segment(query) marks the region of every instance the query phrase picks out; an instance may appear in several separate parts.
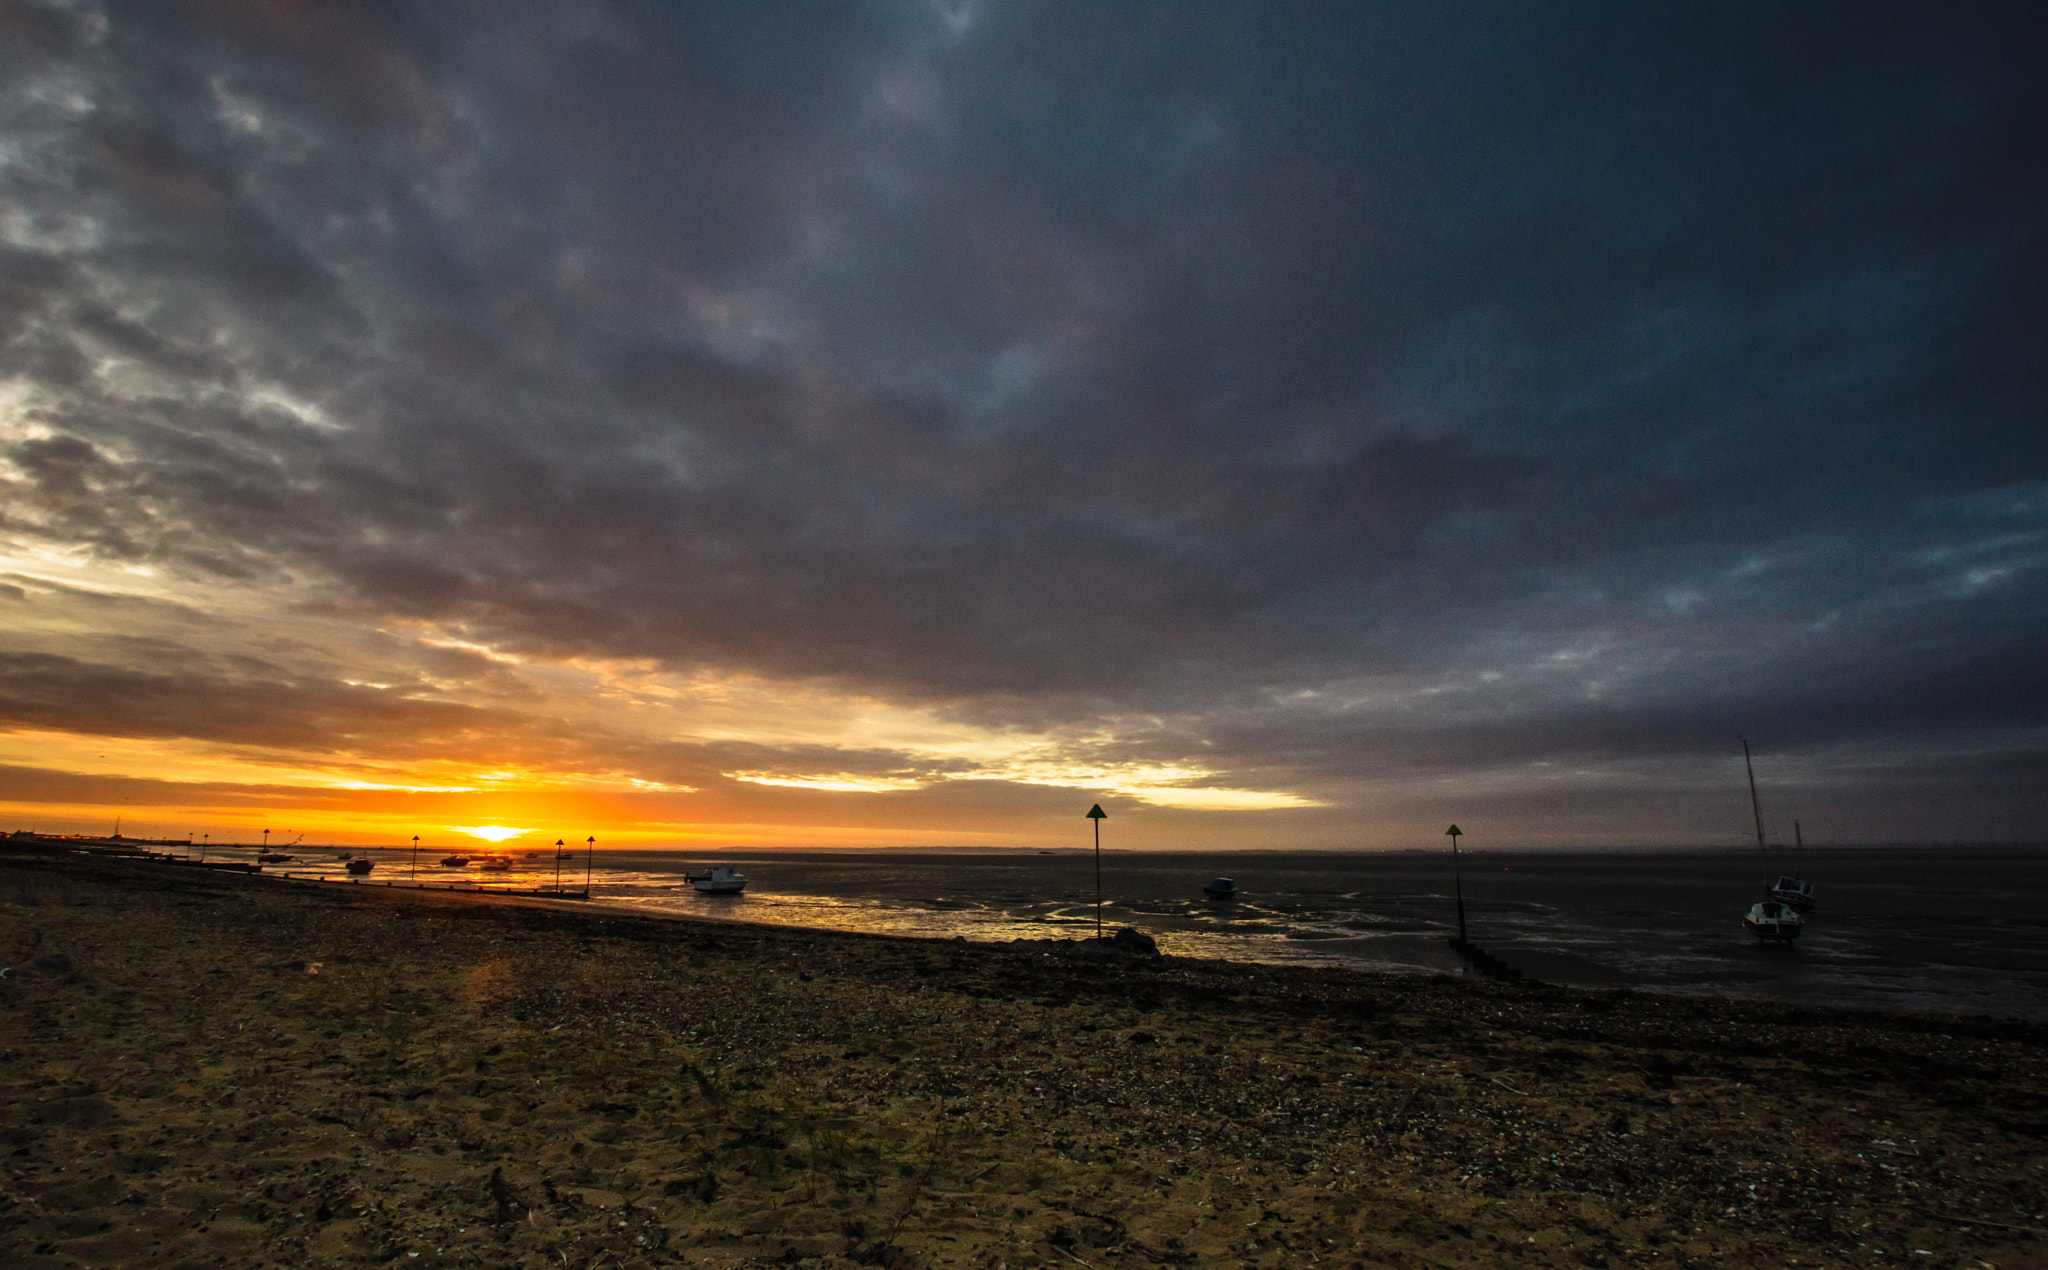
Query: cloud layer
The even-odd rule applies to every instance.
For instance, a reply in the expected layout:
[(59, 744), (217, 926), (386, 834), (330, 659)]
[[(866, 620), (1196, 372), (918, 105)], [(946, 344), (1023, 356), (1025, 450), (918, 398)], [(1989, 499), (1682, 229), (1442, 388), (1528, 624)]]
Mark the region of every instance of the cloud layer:
[(1030, 825), (1052, 790), (1114, 791), (1204, 841), (1389, 842), (1477, 806), (1506, 840), (1717, 840), (1740, 732), (1771, 754), (1787, 801), (1828, 809), (1836, 838), (2039, 836), (2048, 790), (2047, 576), (2048, 114), (2039, 19), (1736, 6), (1689, 18), (1630, 8), (1114, 6), (912, 2), (866, 6), (366, 5), (217, 1), (181, 6), (17, 3), (0, 11), (0, 606), (0, 712), (53, 772), (82, 779), (99, 737), (156, 745), (155, 760), (416, 788), (462, 785), (480, 771), (667, 799), (647, 823)]

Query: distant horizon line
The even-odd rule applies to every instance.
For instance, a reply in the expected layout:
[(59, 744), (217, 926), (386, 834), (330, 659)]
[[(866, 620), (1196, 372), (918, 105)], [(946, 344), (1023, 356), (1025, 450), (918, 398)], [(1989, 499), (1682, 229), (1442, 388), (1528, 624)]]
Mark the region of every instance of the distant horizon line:
[[(720, 848), (642, 843), (605, 846), (607, 852), (715, 855), (828, 853), (924, 854), (1094, 855), (1093, 846), (1002, 846), (983, 844), (921, 845), (822, 845), (734, 844)], [(410, 852), (416, 848), (410, 839), (390, 844), (334, 842), (195, 841), (175, 838), (49, 833), (16, 829), (5, 840), (33, 840), (87, 844), (124, 844), (215, 849), (394, 851)], [(1103, 846), (1102, 855), (1326, 855), (1449, 854), (1447, 846), (1237, 846)], [(1459, 845), (1460, 854), (1505, 854), (1744, 853), (1756, 850), (1755, 844), (1682, 843), (1612, 845), (1566, 844), (1487, 846)], [(1772, 851), (1910, 850), (1951, 848), (2006, 849), (2048, 848), (2048, 841), (2011, 839), (1958, 839), (1878, 842), (1770, 843)], [(479, 853), (522, 851), (541, 852), (554, 843), (522, 845), (513, 840), (484, 845), (455, 841), (432, 844), (421, 839), (417, 849), (463, 848)], [(563, 854), (588, 849), (581, 839)]]

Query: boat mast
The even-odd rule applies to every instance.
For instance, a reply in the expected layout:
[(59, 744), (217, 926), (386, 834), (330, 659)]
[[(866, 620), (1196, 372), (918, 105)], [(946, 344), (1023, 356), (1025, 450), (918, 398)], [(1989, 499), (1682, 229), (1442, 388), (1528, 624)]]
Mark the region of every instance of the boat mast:
[(1761, 858), (1764, 864), (1764, 883), (1767, 893), (1771, 885), (1764, 832), (1761, 826), (1760, 811), (1754, 778), (1753, 766), (1746, 738), (1740, 738), (1744, 751), (1746, 768), (1752, 800), (1753, 819)]

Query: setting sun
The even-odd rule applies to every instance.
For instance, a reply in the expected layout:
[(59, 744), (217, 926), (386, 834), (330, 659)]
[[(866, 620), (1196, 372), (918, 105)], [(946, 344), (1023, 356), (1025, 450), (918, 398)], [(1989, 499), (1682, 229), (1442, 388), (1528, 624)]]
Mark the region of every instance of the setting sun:
[(502, 842), (531, 831), (523, 828), (510, 828), (495, 826), (475, 826), (471, 827), (447, 826), (451, 831), (458, 832), (492, 842)]

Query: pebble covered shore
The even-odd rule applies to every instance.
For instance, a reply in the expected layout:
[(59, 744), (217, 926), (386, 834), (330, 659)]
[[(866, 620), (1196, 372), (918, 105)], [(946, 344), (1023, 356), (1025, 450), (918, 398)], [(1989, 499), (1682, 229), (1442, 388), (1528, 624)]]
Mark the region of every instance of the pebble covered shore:
[(43, 1266), (1361, 1266), (2037, 1266), (2048, 1264), (2048, 1026), (2016, 1020), (1901, 1015), (1081, 952), (1073, 948), (907, 940), (659, 919), (574, 905), (204, 873), (140, 861), (0, 853), (0, 1265)]

